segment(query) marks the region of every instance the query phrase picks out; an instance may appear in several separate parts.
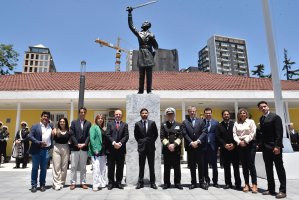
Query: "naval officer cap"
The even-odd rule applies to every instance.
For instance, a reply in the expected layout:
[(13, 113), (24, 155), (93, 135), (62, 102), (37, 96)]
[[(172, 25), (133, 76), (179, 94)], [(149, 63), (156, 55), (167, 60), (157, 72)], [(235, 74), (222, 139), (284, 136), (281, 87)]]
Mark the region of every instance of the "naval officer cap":
[(165, 111), (165, 115), (172, 114), (176, 113), (175, 112), (175, 109), (171, 107), (167, 108)]

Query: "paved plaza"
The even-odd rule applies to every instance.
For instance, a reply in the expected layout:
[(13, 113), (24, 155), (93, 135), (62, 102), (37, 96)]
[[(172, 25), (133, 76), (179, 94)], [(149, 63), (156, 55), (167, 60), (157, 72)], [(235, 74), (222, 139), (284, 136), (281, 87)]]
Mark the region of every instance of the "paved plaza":
[[(136, 190), (134, 185), (125, 186), (124, 190), (114, 189), (109, 191), (105, 188), (97, 192), (92, 191), (92, 176), (91, 165), (86, 166), (88, 170), (87, 175), (87, 182), (90, 188), (88, 190), (84, 190), (79, 187), (72, 191), (67, 186), (60, 191), (56, 191), (51, 188), (52, 180), (52, 169), (49, 169), (47, 175), (47, 190), (44, 192), (37, 191), (36, 193), (31, 193), (30, 178), (31, 164), (28, 164), (28, 168), (24, 169), (13, 169), (14, 163), (10, 162), (1, 165), (0, 170), (0, 178), (1, 182), (0, 191), (0, 199), (7, 200), (13, 199), (24, 200), (30, 199), (49, 200), (57, 199), (66, 200), (77, 200), (82, 199), (87, 200), (92, 199), (105, 200), (103, 199), (116, 200), (144, 200), (148, 199), (155, 200), (180, 200), (184, 199), (189, 200), (197, 199), (204, 200), (235, 200), (240, 199), (244, 200), (249, 199), (275, 199), (275, 196), (264, 196), (261, 194), (267, 187), (266, 180), (258, 178), (258, 184), (259, 192), (258, 194), (246, 193), (230, 189), (226, 190), (222, 188), (224, 185), (224, 176), (223, 169), (218, 168), (219, 174), (219, 184), (221, 188), (210, 187), (207, 191), (200, 188), (189, 190), (190, 178), (190, 173), (185, 163), (181, 165), (182, 173), (182, 184), (184, 187), (183, 191), (173, 188), (163, 190), (160, 186), (157, 191), (146, 186), (146, 187), (139, 190)], [(287, 198), (285, 199), (299, 200), (299, 180), (287, 180)], [(67, 183), (69, 183), (69, 176), (70, 172), (68, 171)], [(276, 192), (279, 184), (277, 180)], [(136, 172), (136, 176), (138, 176), (138, 172)]]

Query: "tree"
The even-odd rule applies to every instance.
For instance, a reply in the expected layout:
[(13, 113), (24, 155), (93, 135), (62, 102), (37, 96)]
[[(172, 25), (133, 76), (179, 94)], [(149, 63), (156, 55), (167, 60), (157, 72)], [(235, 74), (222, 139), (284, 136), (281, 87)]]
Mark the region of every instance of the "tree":
[(17, 64), (19, 54), (13, 49), (13, 45), (10, 45), (0, 44), (0, 75), (4, 75), (9, 74), (14, 71), (15, 67)]
[(257, 69), (255, 70), (251, 70), (253, 76), (254, 75), (255, 75), (259, 77), (260, 78), (271, 78), (271, 74), (267, 75), (264, 75), (264, 68), (265, 68), (263, 64), (258, 64), (260, 65), (253, 66)]
[[(292, 65), (297, 64), (289, 58), (288, 59), (287, 51), (288, 50), (284, 49), (284, 62), (283, 60), (284, 65), (282, 71), (284, 71), (285, 69), (286, 73), (284, 75), (286, 76), (287, 80), (294, 80), (293, 77), (294, 76), (299, 76), (299, 69), (295, 70), (292, 70)], [(296, 80), (298, 80), (297, 78)]]

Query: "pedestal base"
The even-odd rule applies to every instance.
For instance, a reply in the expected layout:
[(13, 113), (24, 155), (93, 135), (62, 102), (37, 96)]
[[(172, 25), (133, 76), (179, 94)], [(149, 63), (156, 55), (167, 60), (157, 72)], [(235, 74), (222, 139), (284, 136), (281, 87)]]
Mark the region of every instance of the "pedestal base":
[[(140, 113), (140, 109), (144, 108), (148, 109), (149, 113), (148, 119), (155, 121), (158, 129), (158, 133), (160, 133), (160, 99), (159, 95), (153, 94), (134, 94), (130, 95), (127, 95), (126, 100), (126, 122), (128, 123), (129, 131), (129, 140), (126, 146), (127, 150), (126, 159), (126, 184), (136, 184), (138, 180), (139, 170), (139, 157), (137, 149), (137, 143), (134, 137), (134, 127), (136, 122), (141, 120)], [(156, 148), (155, 157), (155, 168), (156, 184), (161, 184), (161, 143), (159, 138), (160, 134), (159, 134), (157, 139), (155, 143)], [(146, 160), (145, 169), (144, 179), (145, 185), (149, 180), (149, 176), (148, 163)]]

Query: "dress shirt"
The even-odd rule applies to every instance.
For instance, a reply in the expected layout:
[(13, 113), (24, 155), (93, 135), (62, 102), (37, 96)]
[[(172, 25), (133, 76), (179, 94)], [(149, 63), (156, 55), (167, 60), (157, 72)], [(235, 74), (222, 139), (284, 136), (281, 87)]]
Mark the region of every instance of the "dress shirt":
[(234, 125), (233, 130), (233, 134), (234, 140), (237, 142), (238, 146), (240, 142), (244, 140), (247, 144), (251, 141), (255, 139), (256, 131), (256, 126), (254, 121), (250, 119), (247, 119), (242, 123), (235, 122)]
[(84, 119), (82, 122), (80, 119), (81, 129), (82, 130), (83, 130), (84, 124)]
[(50, 147), (51, 145), (51, 135), (52, 129), (48, 123), (46, 127), (43, 123), (40, 122), (41, 127), (42, 131), (42, 141), (46, 142), (47, 146), (45, 147)]

